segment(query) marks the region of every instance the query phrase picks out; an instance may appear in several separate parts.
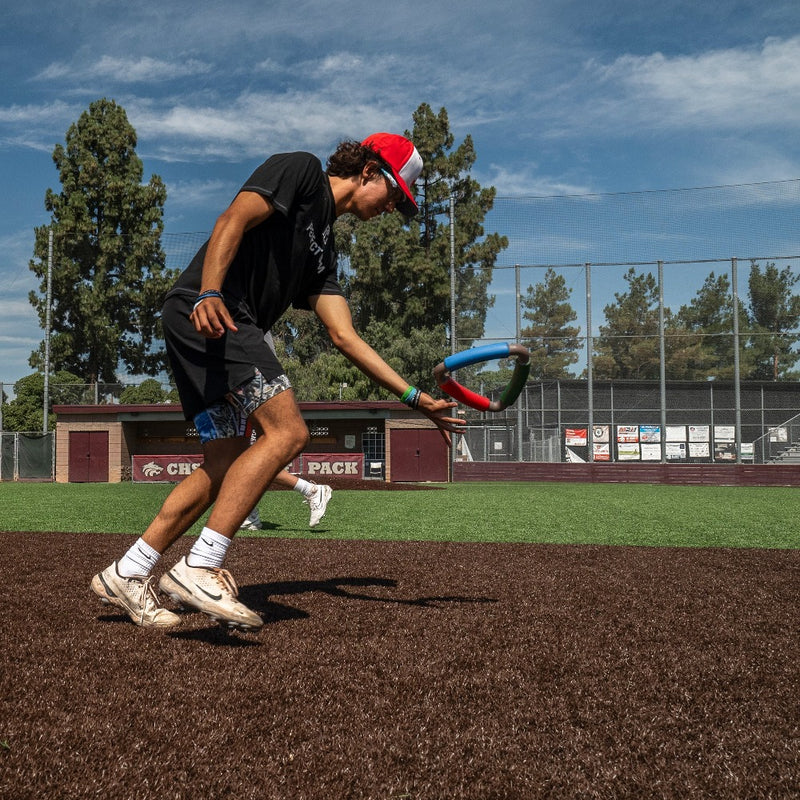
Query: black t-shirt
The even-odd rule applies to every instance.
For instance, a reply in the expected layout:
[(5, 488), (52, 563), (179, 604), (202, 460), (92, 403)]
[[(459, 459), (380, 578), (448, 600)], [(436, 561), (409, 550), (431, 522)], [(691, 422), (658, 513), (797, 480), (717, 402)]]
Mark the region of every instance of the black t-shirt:
[[(335, 205), (329, 182), (318, 159), (310, 153), (297, 152), (272, 156), (256, 169), (240, 190), (259, 193), (269, 200), (276, 210), (267, 220), (246, 232), (226, 275), (222, 288), (226, 304), (232, 312), (243, 302), (259, 328), (267, 332), (289, 306), (309, 310), (308, 298), (320, 294), (343, 294), (336, 278), (336, 257), (333, 232)], [(201, 289), (202, 267), (208, 245), (206, 241), (169, 293), (195, 294)]]
[(162, 311), (166, 348), (185, 414), (188, 420), (252, 376), (256, 367), (270, 381), (284, 372), (273, 352), (264, 342), (264, 336), (290, 305), (300, 309), (310, 309), (309, 298), (321, 294), (343, 294), (336, 278), (336, 258), (332, 228), (335, 218), (335, 204), (329, 181), (317, 159), (306, 152), (272, 156), (253, 173), (241, 190), (257, 192), (270, 200), (276, 210), (266, 221), (246, 232), (226, 275), (222, 288), (224, 300), (237, 328), (218, 339), (208, 339), (196, 331), (190, 317), (194, 301), (201, 287), (202, 269), (208, 242), (199, 251), (167, 295)]

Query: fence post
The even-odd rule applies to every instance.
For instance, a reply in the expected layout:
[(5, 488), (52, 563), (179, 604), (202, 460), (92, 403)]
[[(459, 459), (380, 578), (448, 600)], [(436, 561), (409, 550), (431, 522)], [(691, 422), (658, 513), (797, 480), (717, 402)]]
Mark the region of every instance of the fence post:
[(663, 260), (657, 261), (658, 269), (658, 295), (659, 329), (660, 375), (660, 404), (661, 438), (660, 447), (662, 464), (666, 462), (666, 365), (664, 318), (664, 294), (663, 271)]
[[(516, 343), (521, 344), (521, 300), (520, 277), (520, 267), (518, 263), (515, 267), (515, 286), (516, 308)], [(522, 403), (516, 403), (517, 419), (517, 445), (518, 461), (524, 461), (523, 446), (523, 416)], [(524, 396), (527, 403), (527, 391)]]
[(738, 292), (738, 260), (735, 256), (731, 261), (733, 305), (734, 373), (735, 419), (735, 431), (736, 463), (741, 464), (741, 420), (740, 371), (739, 311)]

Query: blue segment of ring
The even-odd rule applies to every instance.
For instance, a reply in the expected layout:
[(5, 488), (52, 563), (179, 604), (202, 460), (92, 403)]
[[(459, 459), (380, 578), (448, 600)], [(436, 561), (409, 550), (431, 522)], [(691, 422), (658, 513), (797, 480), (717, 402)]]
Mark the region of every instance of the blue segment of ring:
[(484, 361), (508, 357), (510, 351), (510, 347), (508, 343), (498, 343), (480, 346), (451, 355), (444, 359), (444, 364), (447, 370), (455, 370), (470, 365)]

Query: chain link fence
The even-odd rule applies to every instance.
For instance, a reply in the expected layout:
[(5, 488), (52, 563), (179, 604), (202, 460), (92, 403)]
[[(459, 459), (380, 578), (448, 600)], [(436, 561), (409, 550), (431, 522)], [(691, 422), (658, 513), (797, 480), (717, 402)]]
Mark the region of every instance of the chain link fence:
[(2, 432), (0, 436), (0, 481), (50, 480), (54, 479), (55, 455), (55, 444), (54, 433), (40, 433)]

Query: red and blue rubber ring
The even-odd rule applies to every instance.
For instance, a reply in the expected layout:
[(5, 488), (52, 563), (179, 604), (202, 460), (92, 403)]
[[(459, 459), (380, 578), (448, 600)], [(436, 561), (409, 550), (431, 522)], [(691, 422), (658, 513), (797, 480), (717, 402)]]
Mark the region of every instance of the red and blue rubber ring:
[[(478, 411), (498, 412), (513, 404), (526, 384), (530, 372), (529, 351), (519, 344), (498, 343), (476, 347), (451, 355), (435, 367), (434, 376), (438, 386), (445, 393), (454, 399)], [(451, 377), (451, 371), (474, 364), (497, 359), (516, 357), (516, 364), (510, 381), (496, 400), (491, 400), (464, 387)]]

